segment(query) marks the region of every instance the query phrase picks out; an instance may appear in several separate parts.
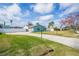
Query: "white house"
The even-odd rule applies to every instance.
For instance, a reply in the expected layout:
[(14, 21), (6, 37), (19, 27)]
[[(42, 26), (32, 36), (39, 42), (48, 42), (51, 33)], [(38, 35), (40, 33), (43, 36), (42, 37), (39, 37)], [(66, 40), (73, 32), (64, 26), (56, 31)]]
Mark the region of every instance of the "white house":
[(25, 25), (24, 28), (26, 32), (32, 32), (33, 30), (33, 24), (29, 23), (27, 24), (29, 25)]

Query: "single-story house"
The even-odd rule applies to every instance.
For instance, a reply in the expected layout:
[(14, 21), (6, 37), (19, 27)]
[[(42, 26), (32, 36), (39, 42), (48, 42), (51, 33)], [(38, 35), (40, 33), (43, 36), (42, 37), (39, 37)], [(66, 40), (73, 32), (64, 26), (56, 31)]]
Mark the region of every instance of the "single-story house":
[(41, 25), (38, 23), (33, 27), (33, 32), (37, 32), (46, 31), (46, 27)]

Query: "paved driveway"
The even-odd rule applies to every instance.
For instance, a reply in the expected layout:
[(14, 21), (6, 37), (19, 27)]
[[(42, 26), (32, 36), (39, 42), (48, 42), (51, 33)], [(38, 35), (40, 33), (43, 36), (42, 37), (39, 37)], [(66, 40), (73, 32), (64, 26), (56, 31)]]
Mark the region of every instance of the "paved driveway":
[[(75, 38), (63, 37), (62, 36), (50, 35), (43, 34), (42, 37), (52, 41), (58, 42), (71, 47), (77, 49), (79, 49), (79, 39)], [(39, 34), (30, 33), (26, 32), (18, 32), (16, 33), (6, 33), (6, 34), (19, 35), (29, 35), (39, 37), (41, 37), (41, 35)]]

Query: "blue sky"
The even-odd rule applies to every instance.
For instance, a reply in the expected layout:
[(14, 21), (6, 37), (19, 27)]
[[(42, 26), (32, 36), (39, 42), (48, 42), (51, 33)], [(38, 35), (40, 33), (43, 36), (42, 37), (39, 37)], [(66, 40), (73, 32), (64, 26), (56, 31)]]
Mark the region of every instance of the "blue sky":
[(29, 22), (31, 22), (35, 25), (37, 22), (45, 26), (47, 26), (49, 22), (54, 21), (57, 26), (58, 26), (59, 22), (58, 24), (59, 20), (60, 20), (65, 17), (71, 13), (79, 12), (79, 4), (77, 3), (0, 3), (0, 23), (3, 23), (5, 20), (6, 24), (6, 25), (10, 25), (10, 20), (14, 20), (13, 21), (12, 25), (15, 26), (23, 26), (27, 24)]

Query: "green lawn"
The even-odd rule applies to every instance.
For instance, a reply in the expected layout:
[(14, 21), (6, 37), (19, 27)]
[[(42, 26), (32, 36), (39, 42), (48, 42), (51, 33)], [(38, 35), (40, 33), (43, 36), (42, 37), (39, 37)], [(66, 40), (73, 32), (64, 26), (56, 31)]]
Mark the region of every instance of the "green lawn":
[(51, 41), (44, 39), (41, 40), (40, 38), (31, 36), (27, 36), (15, 35), (7, 35), (4, 34), (0, 35), (0, 55), (2, 55), (7, 56), (5, 55), (11, 56), (9, 55), (13, 56), (17, 55), (18, 57), (18, 55), (21, 56), (25, 55), (23, 56), (27, 55), (27, 56), (31, 55), (29, 56), (34, 55), (41, 55), (46, 52), (50, 49), (51, 49), (55, 50), (46, 54), (46, 55), (59, 56), (66, 56), (70, 55), (71, 57), (71, 55), (75, 56), (79, 56), (79, 50), (74, 49), (70, 47), (66, 46), (56, 42)]
[[(74, 33), (72, 30), (67, 30), (63, 31), (55, 31), (47, 32), (43, 32), (43, 34), (54, 35), (63, 36), (68, 37), (79, 38), (79, 34)], [(38, 34), (40, 34), (40, 32), (35, 32)]]

